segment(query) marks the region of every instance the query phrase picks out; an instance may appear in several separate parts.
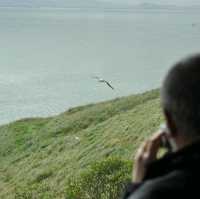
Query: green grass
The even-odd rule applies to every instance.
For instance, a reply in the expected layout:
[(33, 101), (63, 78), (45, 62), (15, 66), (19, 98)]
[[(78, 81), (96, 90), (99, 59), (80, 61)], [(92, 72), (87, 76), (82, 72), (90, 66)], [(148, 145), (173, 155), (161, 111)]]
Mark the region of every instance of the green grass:
[[(125, 161), (132, 159), (132, 156), (139, 145), (146, 137), (156, 130), (163, 119), (160, 107), (159, 90), (154, 90), (142, 94), (134, 95), (96, 104), (92, 104), (71, 109), (59, 115), (48, 118), (33, 118), (20, 120), (0, 127), (0, 198), (68, 198), (66, 191), (70, 179), (78, 179), (94, 164), (98, 161), (104, 161), (108, 158), (118, 158)], [(76, 140), (77, 136), (81, 140)]]

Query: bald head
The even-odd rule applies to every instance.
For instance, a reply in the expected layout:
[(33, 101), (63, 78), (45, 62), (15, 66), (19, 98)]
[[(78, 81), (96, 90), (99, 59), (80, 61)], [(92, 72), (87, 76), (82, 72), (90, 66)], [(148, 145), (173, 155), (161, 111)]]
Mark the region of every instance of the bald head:
[(170, 115), (177, 128), (179, 133), (181, 133), (185, 136), (190, 138), (200, 136), (200, 54), (197, 54), (184, 59), (177, 63), (171, 68), (166, 77), (163, 83), (161, 93), (162, 103), (164, 110), (171, 114)]

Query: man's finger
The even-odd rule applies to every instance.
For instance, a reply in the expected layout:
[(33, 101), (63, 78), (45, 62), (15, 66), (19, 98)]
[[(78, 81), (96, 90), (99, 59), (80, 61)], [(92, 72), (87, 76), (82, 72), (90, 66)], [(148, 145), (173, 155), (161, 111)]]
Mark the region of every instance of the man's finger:
[(155, 134), (154, 134), (150, 140), (148, 147), (147, 152), (150, 156), (151, 160), (152, 159), (156, 158), (158, 150), (159, 150), (163, 134), (164, 134), (163, 132), (159, 132)]
[(142, 144), (136, 153), (135, 158), (134, 156), (135, 160), (140, 159), (145, 152), (148, 148), (149, 141), (146, 141), (142, 143)]

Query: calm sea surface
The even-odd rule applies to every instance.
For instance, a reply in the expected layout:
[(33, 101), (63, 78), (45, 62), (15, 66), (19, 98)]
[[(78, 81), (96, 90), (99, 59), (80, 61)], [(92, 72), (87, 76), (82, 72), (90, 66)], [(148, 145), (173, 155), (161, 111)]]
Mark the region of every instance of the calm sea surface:
[[(137, 10), (126, 12), (85, 12), (81, 12), (64, 9), (22, 9), (0, 8), (0, 124), (6, 123), (20, 118), (38, 116), (47, 116), (59, 113), (64, 111), (71, 107), (114, 98), (140, 92), (154, 88), (159, 87), (162, 79), (169, 66), (176, 60), (189, 53), (200, 51), (200, 23), (198, 24), (200, 16), (200, 12), (179, 11)], [(100, 76), (111, 82), (115, 88), (114, 91), (105, 85), (98, 82), (90, 77)]]

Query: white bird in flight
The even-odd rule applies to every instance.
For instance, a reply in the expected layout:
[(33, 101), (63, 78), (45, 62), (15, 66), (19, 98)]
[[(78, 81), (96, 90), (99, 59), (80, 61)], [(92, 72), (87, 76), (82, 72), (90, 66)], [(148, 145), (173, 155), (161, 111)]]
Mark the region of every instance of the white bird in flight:
[(94, 76), (93, 78), (98, 80), (98, 82), (102, 83), (106, 83), (108, 87), (109, 86), (113, 91), (114, 89), (114, 87), (107, 81), (97, 76)]

